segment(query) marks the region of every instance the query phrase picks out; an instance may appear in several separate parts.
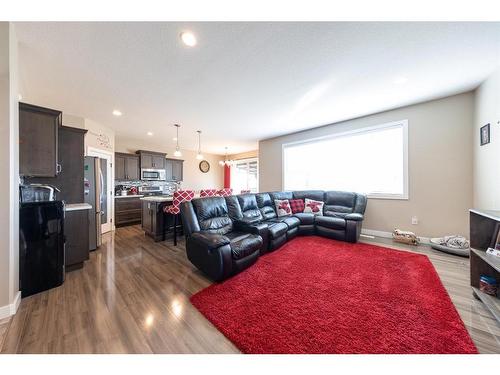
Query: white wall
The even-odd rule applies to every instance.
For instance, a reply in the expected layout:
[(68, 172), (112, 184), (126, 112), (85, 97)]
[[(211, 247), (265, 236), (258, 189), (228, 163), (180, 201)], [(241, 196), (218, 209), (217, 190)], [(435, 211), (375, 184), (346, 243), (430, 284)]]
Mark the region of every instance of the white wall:
[(5, 22), (0, 22), (0, 161), (0, 177), (3, 182), (3, 191), (0, 197), (0, 319), (15, 313), (20, 300), (19, 283), (19, 190), (18, 113), (18, 45), (13, 24)]
[[(384, 112), (259, 142), (259, 155), (260, 171), (259, 175), (260, 191), (282, 190), (282, 145), (286, 143), (405, 119), (409, 120), (409, 200), (369, 199), (363, 228), (367, 229), (390, 232), (395, 228), (411, 230), (424, 237), (432, 237), (455, 233), (468, 236), (468, 210), (472, 205), (472, 138), (474, 103), (474, 92), (462, 94)], [(419, 225), (411, 225), (411, 216), (418, 216)]]
[[(211, 154), (203, 153), (204, 157), (210, 164), (210, 169), (208, 173), (204, 173), (200, 171), (199, 166), (200, 161), (196, 159), (196, 152), (188, 150), (181, 150), (183, 156), (176, 158), (184, 160), (183, 167), (183, 181), (181, 185), (182, 189), (187, 189), (196, 190), (212, 188), (223, 188), (223, 168), (217, 163), (225, 158), (223, 156)], [(173, 155), (175, 149), (164, 142), (152, 140), (150, 141), (145, 141), (133, 139), (129, 139), (117, 136), (115, 148), (116, 152), (134, 153), (139, 149), (167, 153), (167, 158), (172, 158), (176, 159)]]
[[(473, 138), (474, 170), (474, 184), (473, 205), (477, 208), (493, 210), (500, 210), (500, 68), (492, 75), (478, 88), (476, 93)], [(480, 147), (480, 128), (490, 122), (490, 143)]]

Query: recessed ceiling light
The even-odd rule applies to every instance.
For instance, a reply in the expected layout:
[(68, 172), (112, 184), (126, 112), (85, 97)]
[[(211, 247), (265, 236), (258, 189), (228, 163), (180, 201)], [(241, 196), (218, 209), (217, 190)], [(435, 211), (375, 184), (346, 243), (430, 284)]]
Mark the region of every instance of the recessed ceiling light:
[(114, 109), (116, 110), (113, 110), (112, 114), (115, 116), (121, 116), (122, 114), (122, 112), (121, 111)]
[(400, 76), (401, 77), (397, 77), (392, 81), (396, 84), (404, 84), (408, 82), (408, 79), (406, 77)]
[(147, 132), (148, 137), (149, 136), (153, 136), (153, 133), (149, 131), (150, 132)]
[(192, 32), (188, 31), (187, 31), (180, 33), (180, 37), (183, 43), (187, 46), (192, 47), (196, 45), (197, 43), (196, 37), (195, 36)]

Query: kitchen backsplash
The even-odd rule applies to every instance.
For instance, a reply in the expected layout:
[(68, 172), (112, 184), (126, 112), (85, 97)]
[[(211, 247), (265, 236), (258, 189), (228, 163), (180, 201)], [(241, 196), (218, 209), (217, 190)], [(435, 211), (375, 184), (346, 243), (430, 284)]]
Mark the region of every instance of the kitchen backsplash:
[(128, 189), (132, 187), (149, 186), (158, 186), (162, 187), (163, 193), (166, 194), (173, 194), (176, 190), (180, 189), (180, 182), (176, 183), (177, 182), (157, 181), (144, 181), (138, 180), (134, 181), (124, 180), (115, 180), (115, 187), (119, 185), (124, 185), (122, 186)]

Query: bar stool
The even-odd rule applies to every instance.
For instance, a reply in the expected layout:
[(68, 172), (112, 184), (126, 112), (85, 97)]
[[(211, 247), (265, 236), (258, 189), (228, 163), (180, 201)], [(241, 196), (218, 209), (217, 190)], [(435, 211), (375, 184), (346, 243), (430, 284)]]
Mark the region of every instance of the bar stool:
[(224, 197), (231, 196), (233, 193), (233, 189), (231, 188), (222, 188), (224, 189), (220, 189), (217, 194), (218, 195), (222, 197)]
[[(164, 214), (173, 215), (174, 221), (174, 246), (177, 246), (177, 226), (178, 218), (180, 215), (180, 204), (183, 202), (192, 200), (194, 197), (194, 191), (190, 190), (180, 190), (174, 192), (172, 205), (165, 206), (163, 210)], [(163, 225), (163, 240), (165, 240), (166, 219), (164, 216)]]
[(218, 191), (217, 189), (203, 189), (201, 190), (200, 191), (200, 197), (213, 197), (217, 195)]

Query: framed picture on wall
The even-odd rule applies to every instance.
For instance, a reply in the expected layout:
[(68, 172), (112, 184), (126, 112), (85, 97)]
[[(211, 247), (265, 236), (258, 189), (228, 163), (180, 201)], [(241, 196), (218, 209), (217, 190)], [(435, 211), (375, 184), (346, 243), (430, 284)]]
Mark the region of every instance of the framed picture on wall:
[(480, 128), (480, 142), (481, 146), (490, 143), (490, 125), (489, 123)]

